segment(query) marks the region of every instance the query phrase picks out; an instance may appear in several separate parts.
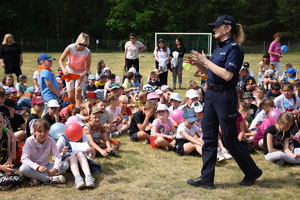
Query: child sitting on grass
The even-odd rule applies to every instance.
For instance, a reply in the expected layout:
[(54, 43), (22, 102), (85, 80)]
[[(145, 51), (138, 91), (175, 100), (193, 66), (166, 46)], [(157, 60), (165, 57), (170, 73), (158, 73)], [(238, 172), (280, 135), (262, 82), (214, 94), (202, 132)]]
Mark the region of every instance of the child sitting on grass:
[(96, 151), (96, 153), (102, 155), (102, 156), (108, 158), (110, 154), (112, 156), (116, 156), (119, 145), (118, 143), (111, 143), (108, 138), (103, 125), (101, 122), (103, 111), (97, 107), (93, 106), (95, 107), (92, 107), (90, 116), (90, 120), (83, 129), (83, 133), (87, 136), (90, 144)]
[(107, 99), (107, 103), (109, 104), (106, 109), (107, 112), (112, 123), (115, 124), (117, 131), (111, 136), (118, 136), (123, 132), (129, 129), (129, 124), (127, 120), (124, 117), (121, 112), (121, 108), (117, 107), (119, 106), (119, 98), (117, 94), (111, 94)]
[(145, 143), (145, 144), (149, 143), (150, 137), (150, 126), (153, 121), (154, 121), (154, 117), (157, 107), (157, 106), (156, 102), (152, 100), (148, 100), (142, 110), (139, 111), (134, 114), (130, 124), (130, 128), (129, 134), (132, 141), (140, 141)]
[(164, 104), (159, 104), (156, 111), (157, 118), (152, 122), (151, 128), (150, 143), (153, 148), (160, 148), (166, 151), (171, 150), (174, 148), (175, 144), (176, 130), (171, 119), (167, 119), (169, 118), (169, 114), (168, 107)]
[[(50, 125), (46, 120), (42, 119), (37, 119), (33, 125), (34, 131), (34, 135), (30, 136), (26, 141), (24, 146), (21, 159), (22, 163), (20, 170), (23, 176), (30, 178), (30, 182), (32, 186), (39, 184), (40, 182), (47, 183), (65, 183), (65, 177), (59, 174), (65, 171), (69, 168), (68, 162), (62, 160), (61, 156), (56, 146), (55, 140), (49, 136)], [(54, 163), (52, 164), (49, 163), (49, 158), (51, 154), (54, 159)]]
[[(88, 159), (86, 155), (89, 154), (89, 157), (93, 158), (95, 155), (95, 150), (91, 147), (87, 149), (86, 148), (86, 152), (77, 152), (73, 153), (71, 145), (70, 140), (64, 135), (58, 139), (57, 144), (58, 151), (61, 152), (62, 156), (62, 160), (66, 160), (69, 163), (71, 171), (74, 176), (75, 180), (76, 189), (80, 189), (85, 187), (89, 188), (93, 188), (94, 186), (94, 179), (91, 174), (90, 165), (89, 167)], [(72, 123), (76, 123), (80, 125), (80, 126), (84, 126), (85, 125), (78, 116), (71, 116), (67, 121), (65, 124), (67, 125)], [(89, 141), (87, 136), (82, 134), (82, 138), (77, 142), (87, 142)], [(82, 177), (81, 177), (79, 169), (79, 164), (85, 176), (85, 182), (84, 182)]]
[(5, 191), (3, 190), (8, 190), (21, 184), (22, 180), (20, 176), (13, 168), (12, 160), (11, 155), (11, 145), (12, 143), (10, 135), (6, 132), (10, 131), (5, 127), (4, 126), (4, 121), (2, 113), (0, 113), (0, 141), (2, 149), (1, 148), (0, 155), (0, 190)]

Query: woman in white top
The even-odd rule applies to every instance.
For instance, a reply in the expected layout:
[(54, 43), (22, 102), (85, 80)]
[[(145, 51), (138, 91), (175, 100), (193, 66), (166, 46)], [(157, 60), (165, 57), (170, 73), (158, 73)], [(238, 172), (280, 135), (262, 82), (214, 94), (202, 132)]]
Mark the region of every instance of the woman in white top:
[(139, 59), (138, 54), (146, 49), (146, 46), (140, 42), (136, 40), (136, 34), (134, 33), (130, 33), (129, 36), (130, 41), (127, 41), (125, 45), (124, 58), (124, 66), (126, 66), (127, 70), (133, 66), (136, 70), (138, 73), (139, 71)]
[(160, 73), (159, 78), (162, 86), (163, 85), (169, 85), (167, 84), (168, 72), (168, 68), (170, 68), (170, 61), (169, 63), (170, 57), (170, 48), (165, 45), (165, 41), (163, 39), (159, 39), (157, 43), (157, 47), (154, 51), (154, 54), (156, 62), (156, 69), (158, 69)]
[(259, 70), (257, 82), (258, 82), (260, 86), (262, 86), (261, 82), (262, 80), (263, 75), (264, 77), (265, 70), (268, 70), (269, 69), (270, 59), (270, 55), (269, 53), (265, 53), (262, 58), (262, 60), (263, 61), (259, 62)]

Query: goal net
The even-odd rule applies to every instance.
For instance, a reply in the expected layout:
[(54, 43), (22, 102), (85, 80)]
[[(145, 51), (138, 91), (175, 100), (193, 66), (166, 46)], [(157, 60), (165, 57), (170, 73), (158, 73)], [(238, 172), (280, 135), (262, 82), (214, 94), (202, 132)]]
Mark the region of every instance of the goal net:
[(160, 38), (165, 40), (166, 47), (167, 45), (171, 51), (174, 45), (175, 47), (175, 40), (177, 37), (181, 37), (183, 41), (183, 43), (186, 48), (186, 56), (191, 50), (195, 50), (199, 52), (203, 50), (205, 54), (210, 56), (211, 55), (212, 47), (212, 33), (170, 33), (164, 32), (166, 33), (155, 33), (155, 47), (157, 46), (157, 42)]

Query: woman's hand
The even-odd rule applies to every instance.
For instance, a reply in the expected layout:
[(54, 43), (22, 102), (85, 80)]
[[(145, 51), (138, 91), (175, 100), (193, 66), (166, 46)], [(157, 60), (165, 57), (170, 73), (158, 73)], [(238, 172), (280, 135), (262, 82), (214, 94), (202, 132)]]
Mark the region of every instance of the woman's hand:
[(2, 63), (2, 67), (5, 68), (6, 67), (5, 63)]
[(192, 54), (192, 58), (200, 63), (200, 64), (205, 65), (206, 62), (209, 61), (204, 53), (204, 51), (201, 52), (203, 53), (200, 53), (196, 51), (192, 51), (191, 54)]

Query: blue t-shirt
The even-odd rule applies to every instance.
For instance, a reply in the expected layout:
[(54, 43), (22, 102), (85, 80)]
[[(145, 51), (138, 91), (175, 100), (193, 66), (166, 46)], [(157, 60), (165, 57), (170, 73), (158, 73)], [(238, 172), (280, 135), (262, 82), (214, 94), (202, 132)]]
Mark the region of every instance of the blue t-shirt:
[(243, 62), (244, 56), (243, 50), (241, 48), (233, 39), (234, 38), (230, 38), (227, 40), (223, 41), (219, 43), (215, 50), (210, 59), (212, 62), (220, 67), (224, 68), (228, 71), (232, 72), (234, 75), (232, 79), (228, 81), (226, 81), (223, 79), (214, 74), (209, 68), (208, 70), (208, 82), (212, 84), (219, 84), (227, 86), (236, 86), (238, 82), (239, 76), (239, 72), (241, 68)]
[(57, 99), (57, 96), (53, 93), (50, 90), (46, 84), (45, 81), (51, 81), (56, 90), (59, 90), (59, 86), (55, 76), (53, 72), (49, 70), (45, 69), (43, 69), (40, 73), (41, 92), (41, 95), (45, 101), (48, 101), (52, 99)]

